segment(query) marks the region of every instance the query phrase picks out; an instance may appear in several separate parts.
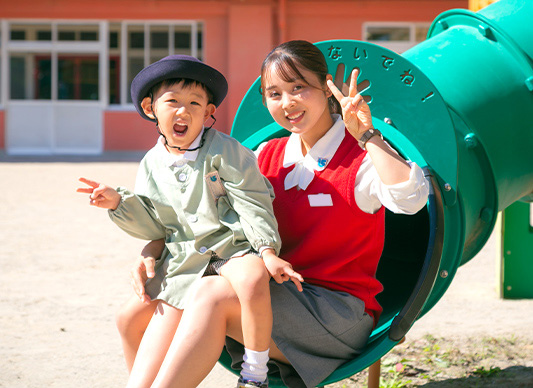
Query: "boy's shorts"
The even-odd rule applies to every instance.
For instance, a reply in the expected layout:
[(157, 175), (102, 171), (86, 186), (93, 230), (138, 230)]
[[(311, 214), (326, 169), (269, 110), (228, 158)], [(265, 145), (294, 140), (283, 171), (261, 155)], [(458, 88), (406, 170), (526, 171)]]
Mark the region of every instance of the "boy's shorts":
[[(223, 259), (218, 256), (215, 252), (213, 252), (209, 263), (203, 275), (203, 276), (207, 276), (220, 275), (221, 267), (233, 258)], [(245, 254), (251, 254), (256, 256), (261, 257), (259, 253), (253, 249), (251, 249)]]

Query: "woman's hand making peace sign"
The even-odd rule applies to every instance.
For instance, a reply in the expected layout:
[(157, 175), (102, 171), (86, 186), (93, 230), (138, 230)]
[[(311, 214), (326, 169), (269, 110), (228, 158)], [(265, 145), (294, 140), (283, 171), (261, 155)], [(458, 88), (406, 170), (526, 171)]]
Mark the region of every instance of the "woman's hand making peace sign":
[(351, 74), (348, 96), (344, 96), (342, 92), (337, 87), (332, 80), (327, 79), (327, 84), (334, 96), (340, 103), (342, 110), (343, 120), (348, 130), (358, 141), (364, 133), (371, 128), (373, 128), (372, 122), (372, 118), (369, 106), (364, 100), (362, 96), (357, 92), (357, 80), (359, 72), (359, 69), (354, 69)]

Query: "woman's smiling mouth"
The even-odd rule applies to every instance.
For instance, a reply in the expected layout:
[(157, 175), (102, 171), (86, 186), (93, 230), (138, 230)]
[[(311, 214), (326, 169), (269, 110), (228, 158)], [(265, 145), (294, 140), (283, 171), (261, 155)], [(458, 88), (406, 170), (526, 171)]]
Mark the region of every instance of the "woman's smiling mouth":
[(300, 121), (302, 118), (305, 112), (303, 111), (299, 111), (301, 112), (294, 113), (286, 116), (290, 123), (293, 124), (294, 124)]

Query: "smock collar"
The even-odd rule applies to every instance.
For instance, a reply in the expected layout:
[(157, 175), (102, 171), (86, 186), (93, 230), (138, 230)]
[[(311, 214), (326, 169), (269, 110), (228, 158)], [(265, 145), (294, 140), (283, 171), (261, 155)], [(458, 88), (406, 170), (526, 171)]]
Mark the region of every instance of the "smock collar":
[[(187, 162), (190, 161), (196, 161), (200, 149), (193, 151), (187, 151), (182, 154), (176, 155), (169, 152), (165, 145), (165, 139), (161, 136), (160, 136), (156, 145), (158, 152), (162, 155), (164, 159), (166, 164), (170, 167), (183, 165), (183, 161)], [(188, 148), (195, 148), (199, 146), (203, 134), (206, 129), (202, 129), (202, 130)]]

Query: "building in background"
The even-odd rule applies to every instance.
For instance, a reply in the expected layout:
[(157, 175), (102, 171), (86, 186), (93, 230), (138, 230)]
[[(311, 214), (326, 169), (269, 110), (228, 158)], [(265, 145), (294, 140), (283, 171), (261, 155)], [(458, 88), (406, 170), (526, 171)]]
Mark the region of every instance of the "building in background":
[(95, 154), (115, 150), (144, 150), (151, 147), (157, 137), (153, 124), (141, 119), (132, 105), (129, 90), (131, 81), (140, 69), (169, 54), (188, 54), (198, 57), (221, 71), (229, 80), (229, 95), (217, 112), (216, 129), (229, 133), (234, 115), (242, 98), (259, 73), (262, 60), (274, 46), (285, 40), (302, 39), (314, 42), (332, 39), (351, 39), (372, 41), (398, 52), (404, 51), (424, 39), (430, 23), (439, 13), (452, 8), (468, 8), (468, 0), (362, 0), (340, 1), (292, 0), (218, 0), (202, 1), (152, 0), (20, 0), (14, 1), (0, 0), (0, 150), (12, 154)]

